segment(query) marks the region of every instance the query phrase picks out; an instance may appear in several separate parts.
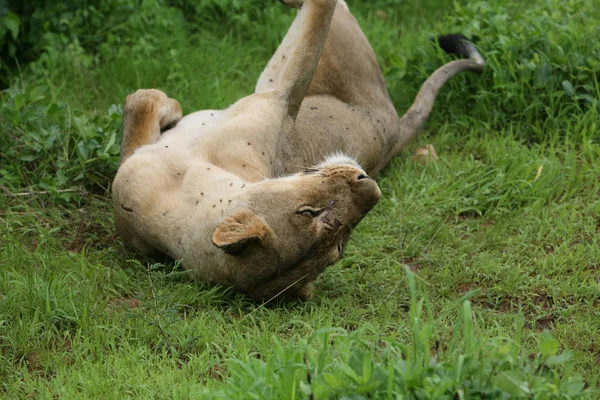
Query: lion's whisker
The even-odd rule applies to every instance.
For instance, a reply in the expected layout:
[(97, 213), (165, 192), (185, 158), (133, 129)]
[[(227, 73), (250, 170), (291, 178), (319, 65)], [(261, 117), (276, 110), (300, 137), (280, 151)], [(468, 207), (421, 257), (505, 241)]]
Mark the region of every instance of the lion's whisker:
[(296, 284), (309, 275), (309, 273), (307, 273), (292, 283), (275, 295), (255, 309), (248, 314), (239, 321), (242, 321), (248, 317), (252, 314), (265, 306), (282, 294)]
[(314, 169), (314, 166), (305, 166), (293, 164), (291, 165), (297, 168), (305, 170), (306, 169)]
[(259, 172), (258, 171), (251, 168), (247, 168), (249, 169), (253, 172), (260, 176), (261, 177), (265, 180), (269, 179), (263, 175)]

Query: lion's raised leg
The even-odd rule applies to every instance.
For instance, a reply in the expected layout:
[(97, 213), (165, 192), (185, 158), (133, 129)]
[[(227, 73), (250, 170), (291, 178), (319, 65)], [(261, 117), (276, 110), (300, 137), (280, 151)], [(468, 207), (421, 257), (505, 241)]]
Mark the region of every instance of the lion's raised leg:
[[(286, 160), (284, 172), (293, 173), (301, 166), (320, 164), (330, 154), (343, 153), (357, 160), (372, 175), (380, 169), (390, 138), (397, 131), (398, 115), (388, 95), (383, 76), (372, 48), (344, 1), (337, 1), (326, 41), (316, 69), (294, 125), (294, 134), (288, 137), (289, 143), (281, 150)], [(305, 1), (302, 5), (295, 21), (262, 75), (256, 90), (273, 90), (278, 86), (282, 60), (301, 38), (298, 27), (303, 11), (312, 3)], [(283, 0), (289, 6), (298, 6), (298, 0)]]
[[(363, 126), (359, 129), (345, 128), (343, 140), (339, 140), (339, 133), (331, 128), (325, 137), (332, 137), (332, 142), (321, 141), (318, 146), (305, 154), (306, 159), (314, 158), (315, 153), (343, 151), (359, 160), (370, 175), (374, 176), (415, 137), (420, 128), (429, 116), (440, 88), (453, 76), (464, 71), (480, 72), (485, 64), (477, 49), (461, 35), (448, 35), (440, 38), (440, 44), (446, 51), (467, 58), (467, 60), (454, 60), (441, 67), (428, 78), (411, 107), (400, 120), (388, 94), (384, 78), (372, 48), (356, 20), (345, 5), (338, 2), (331, 25), (328, 37), (310, 87), (306, 95), (306, 103), (310, 103), (310, 107), (303, 107), (296, 122), (297, 136), (304, 137), (301, 148), (309, 148), (315, 142), (310, 133), (324, 126), (332, 126), (333, 121), (327, 120), (336, 117), (346, 123), (359, 114), (363, 117), (353, 121), (356, 127), (360, 121), (370, 121), (371, 126)], [(368, 131), (373, 136), (369, 143), (364, 142)]]
[[(321, 94), (332, 95), (349, 104), (373, 106), (373, 99), (391, 105), (387, 92), (384, 79), (373, 50), (355, 18), (351, 14), (345, 0), (338, 0), (318, 66), (315, 72), (307, 95), (316, 95)], [(272, 90), (280, 84), (281, 74), (289, 59), (289, 54), (297, 45), (307, 24), (308, 14), (304, 9), (312, 3), (308, 0), (279, 0), (292, 8), (301, 8), (297, 16), (277, 50), (270, 60), (262, 74), (256, 86), (256, 92)]]
[(333, 18), (328, 38), (322, 53), (320, 62), (307, 95), (331, 95), (348, 104), (362, 106), (367, 108), (382, 107), (393, 107), (388, 95), (384, 78), (377, 61), (376, 55), (364, 33), (344, 2), (339, 2)]
[(182, 118), (182, 111), (180, 105), (176, 100), (168, 98), (164, 92), (154, 89), (141, 89), (127, 96), (124, 107), (123, 122), (123, 135), (120, 162), (120, 165), (140, 147), (144, 145), (156, 142), (160, 136), (161, 132), (175, 125)]
[(321, 53), (327, 39), (331, 22), (336, 5), (336, 0), (281, 0), (292, 7), (300, 6), (300, 10), (279, 47), (258, 80), (256, 87), (256, 93), (271, 91), (279, 92), (282, 99), (287, 102), (289, 115), (295, 119), (303, 99), (307, 92), (320, 59)]

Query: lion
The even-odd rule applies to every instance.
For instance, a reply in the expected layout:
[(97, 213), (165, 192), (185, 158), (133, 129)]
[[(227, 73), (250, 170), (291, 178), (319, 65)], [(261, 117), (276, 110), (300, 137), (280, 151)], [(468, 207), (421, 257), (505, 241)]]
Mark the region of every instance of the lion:
[(452, 76), (464, 71), (482, 71), (485, 62), (473, 45), (460, 35), (447, 35), (438, 40), (443, 49), (466, 57), (449, 62), (434, 72), (425, 82), (409, 110), (400, 119), (387, 92), (385, 81), (371, 46), (343, 0), (279, 0), (298, 11), (292, 25), (259, 78), (254, 92), (223, 110), (202, 110), (183, 117), (179, 103), (157, 89), (139, 90), (127, 97), (124, 106), (121, 160), (112, 188), (116, 229), (126, 244), (145, 254), (165, 254), (177, 260), (198, 280), (230, 286), (257, 299), (269, 300), (278, 296), (305, 299), (311, 295), (311, 284), (325, 268), (341, 258), (352, 231), (380, 199), (381, 192), (374, 178), (389, 161), (400, 152), (415, 135), (430, 113), (439, 90)]

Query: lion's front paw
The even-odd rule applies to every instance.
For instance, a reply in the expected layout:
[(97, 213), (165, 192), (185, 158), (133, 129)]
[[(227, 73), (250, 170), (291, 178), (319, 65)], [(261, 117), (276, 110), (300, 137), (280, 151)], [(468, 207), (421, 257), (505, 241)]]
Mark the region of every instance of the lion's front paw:
[(170, 98), (162, 91), (155, 89), (141, 89), (127, 96), (124, 108), (124, 113), (135, 118), (154, 119), (159, 123), (160, 130), (163, 131), (172, 127), (182, 118), (182, 110), (180, 104), (175, 100)]

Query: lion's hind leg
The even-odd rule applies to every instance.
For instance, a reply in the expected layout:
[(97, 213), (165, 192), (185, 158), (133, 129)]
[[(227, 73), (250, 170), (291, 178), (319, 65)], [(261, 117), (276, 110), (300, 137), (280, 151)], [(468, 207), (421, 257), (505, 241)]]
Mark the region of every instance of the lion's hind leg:
[(275, 91), (286, 104), (288, 111), (288, 115), (295, 119), (299, 110), (301, 102), (306, 94), (318, 65), (322, 50), (326, 42), (336, 5), (336, 0), (283, 0), (282, 2), (292, 7), (300, 6), (298, 13), (280, 45), (262, 73), (257, 83), (255, 93)]

